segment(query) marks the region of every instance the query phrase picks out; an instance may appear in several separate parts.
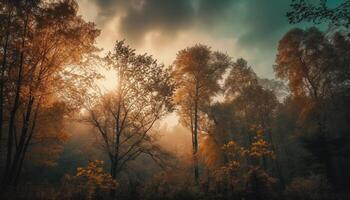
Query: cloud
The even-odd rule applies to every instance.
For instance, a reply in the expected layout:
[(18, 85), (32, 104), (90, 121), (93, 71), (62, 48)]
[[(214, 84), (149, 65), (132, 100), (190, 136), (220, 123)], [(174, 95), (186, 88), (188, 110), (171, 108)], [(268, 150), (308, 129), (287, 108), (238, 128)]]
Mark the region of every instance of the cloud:
[(176, 37), (177, 33), (181, 30), (187, 29), (189, 27), (193, 24), (194, 12), (193, 0), (114, 0), (95, 0), (95, 4), (97, 5), (99, 12), (98, 16), (96, 20), (99, 25), (103, 27), (107, 24), (109, 20), (119, 17), (120, 19), (118, 30), (120, 35), (130, 43), (137, 46), (143, 43), (147, 34), (155, 32), (163, 37), (171, 38)]
[(104, 26), (110, 20), (117, 16), (121, 18), (119, 26), (120, 35), (125, 38), (131, 43), (135, 45), (141, 45), (148, 33), (155, 33), (160, 36), (158, 38), (173, 40), (175, 39), (179, 32), (199, 26), (208, 27), (214, 26), (230, 11), (229, 9), (235, 1), (229, 0), (211, 1), (213, 0), (131, 0), (127, 1), (123, 0), (94, 0), (98, 8), (98, 16), (96, 20), (100, 26)]
[(211, 0), (200, 0), (198, 3), (197, 20), (203, 24), (208, 27), (213, 26), (217, 23), (227, 19), (228, 15), (232, 8), (238, 1), (226, 0), (215, 1)]
[(147, 34), (155, 33), (163, 37), (174, 39), (180, 31), (196, 28), (218, 35), (229, 37), (239, 37), (241, 45), (246, 45), (268, 43), (275, 41), (276, 34), (284, 27), (288, 24), (285, 14), (288, 8), (289, 2), (277, 0), (222, 0), (218, 1), (208, 0), (109, 0), (95, 0), (99, 10), (98, 22), (103, 23), (117, 16), (121, 17), (119, 28), (122, 37), (137, 45), (142, 44)]
[[(288, 22), (285, 14), (289, 8), (290, 0), (220, 0), (216, 1), (212, 0), (93, 0), (98, 9), (95, 20), (102, 29), (103, 36), (115, 39), (124, 39), (135, 48), (140, 49), (148, 48), (148, 52), (160, 52), (156, 57), (170, 54), (163, 51), (172, 52), (182, 44), (184, 48), (191, 44), (184, 41), (198, 41), (198, 39), (205, 38), (205, 40), (199, 42), (214, 44), (223, 41), (234, 41), (235, 46), (231, 47), (232, 43), (227, 43), (223, 49), (217, 49), (224, 52), (235, 53), (240, 52), (240, 54), (230, 55), (235, 58), (243, 56), (248, 60), (257, 72), (265, 77), (272, 77), (272, 67), (275, 58), (277, 42), (283, 35), (286, 31), (292, 27)], [(162, 60), (169, 60), (169, 56), (159, 59)], [(103, 34), (104, 29), (108, 30), (108, 34)], [(116, 22), (114, 30), (111, 27)]]
[(190, 0), (145, 0), (140, 7), (130, 8), (127, 13), (126, 16), (121, 19), (121, 24), (120, 28), (123, 36), (128, 37), (132, 42), (137, 44), (143, 40), (145, 35), (150, 32), (156, 32), (159, 34), (164, 35), (170, 38), (174, 36), (181, 30), (189, 28), (193, 24), (194, 14), (193, 7)]

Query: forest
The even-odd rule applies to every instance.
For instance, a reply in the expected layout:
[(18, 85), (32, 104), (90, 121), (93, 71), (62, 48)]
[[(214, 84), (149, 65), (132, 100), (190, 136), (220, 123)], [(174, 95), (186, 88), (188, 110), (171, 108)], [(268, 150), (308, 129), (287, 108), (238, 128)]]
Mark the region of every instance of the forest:
[[(247, 18), (232, 19), (214, 13), (235, 1), (181, 0), (90, 1), (80, 0), (0, 0), (0, 199), (57, 200), (91, 199), (112, 200), (291, 200), (350, 200), (350, 0), (283, 0), (287, 7), (278, 18), (267, 22), (278, 24), (277, 19), (287, 21), (272, 41), (269, 26), (263, 27), (262, 41), (271, 43), (271, 49), (257, 49), (262, 55), (273, 54), (271, 64), (259, 68), (256, 59), (269, 60), (269, 56), (257, 57), (251, 49), (247, 57), (229, 50), (231, 43), (219, 41), (221, 29), (213, 25), (225, 20), (224, 28)], [(171, 55), (166, 63), (164, 54), (152, 54), (152, 48), (140, 48), (143, 37), (159, 46), (176, 41), (185, 36), (187, 42), (179, 43), (176, 48), (165, 48), (161, 51)], [(221, 47), (208, 44), (200, 34), (176, 30), (180, 26), (203, 33), (213, 28), (215, 43), (223, 43)], [(261, 44), (248, 34), (245, 38), (237, 39), (236, 45), (244, 52), (244, 42), (254, 46)], [(113, 14), (110, 28), (116, 23), (124, 35), (109, 34), (109, 23), (102, 21)], [(240, 2), (236, 9), (249, 10), (242, 5), (261, 4), (257, 1)], [(265, 25), (256, 23), (241, 32), (257, 29)], [(113, 41), (112, 49), (100, 45), (102, 41)], [(106, 8), (98, 14), (91, 2)], [(98, 20), (90, 22), (91, 15), (101, 16)], [(267, 7), (281, 2), (276, 0), (268, 3)], [(255, 13), (269, 16), (273, 14), (258, 11)], [(231, 25), (233, 29), (244, 29), (244, 22), (241, 27)], [(225, 16), (237, 10), (228, 10)]]

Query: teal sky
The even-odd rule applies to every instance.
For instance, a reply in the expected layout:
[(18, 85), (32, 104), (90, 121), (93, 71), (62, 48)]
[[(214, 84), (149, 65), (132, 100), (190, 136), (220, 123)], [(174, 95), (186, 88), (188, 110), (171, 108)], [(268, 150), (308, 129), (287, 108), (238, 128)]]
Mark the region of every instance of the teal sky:
[[(90, 21), (94, 21), (102, 31), (101, 36), (98, 41), (98, 45), (107, 51), (112, 48), (115, 40), (124, 40), (139, 51), (151, 54), (161, 62), (167, 65), (172, 63), (178, 51), (188, 46), (200, 43), (210, 45), (212, 49), (228, 53), (234, 59), (241, 57), (246, 58), (258, 75), (268, 78), (274, 78), (272, 67), (274, 63), (278, 41), (287, 31), (294, 27), (308, 27), (309, 24), (290, 25), (285, 14), (290, 8), (291, 0), (78, 0), (80, 11), (84, 18)], [(329, 6), (335, 6), (340, 0), (329, 1)]]

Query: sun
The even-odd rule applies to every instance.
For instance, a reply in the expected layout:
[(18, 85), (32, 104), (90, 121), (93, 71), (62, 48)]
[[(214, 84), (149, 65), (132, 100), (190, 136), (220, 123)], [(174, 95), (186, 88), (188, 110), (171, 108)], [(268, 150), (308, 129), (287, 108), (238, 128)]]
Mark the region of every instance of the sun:
[(115, 89), (116, 89), (118, 81), (117, 80), (117, 73), (115, 70), (111, 69), (101, 69), (100, 74), (104, 77), (96, 81), (96, 83), (98, 87), (101, 91), (101, 92), (106, 93)]

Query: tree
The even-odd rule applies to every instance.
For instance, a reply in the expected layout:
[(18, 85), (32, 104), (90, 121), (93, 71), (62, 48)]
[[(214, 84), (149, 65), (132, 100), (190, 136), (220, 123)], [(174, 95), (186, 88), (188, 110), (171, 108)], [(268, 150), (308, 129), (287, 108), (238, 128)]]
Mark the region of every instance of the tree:
[(210, 104), (211, 100), (220, 90), (220, 86), (218, 82), (222, 77), (223, 74), (230, 65), (231, 63), (230, 58), (225, 54), (218, 52), (212, 52), (209, 47), (200, 44), (192, 47), (189, 47), (178, 52), (174, 65), (174, 76), (176, 80), (177, 87), (174, 99), (179, 109), (179, 113), (182, 123), (191, 130), (192, 136), (193, 155), (194, 165), (194, 179), (198, 184), (199, 178), (199, 173), (197, 153), (198, 151), (198, 135), (201, 129), (200, 124), (201, 117), (205, 117), (201, 113), (205, 106)]
[[(317, 161), (321, 165), (321, 169), (327, 176), (327, 177), (334, 185), (341, 180), (335, 173), (334, 166), (335, 160), (339, 151), (347, 152), (343, 142), (348, 141), (345, 131), (347, 126), (343, 124), (348, 123), (348, 111), (344, 110), (348, 105), (349, 91), (349, 74), (348, 59), (344, 52), (348, 52), (349, 46), (349, 42), (347, 38), (340, 33), (336, 33), (329, 36), (315, 28), (311, 28), (306, 30), (294, 29), (288, 32), (279, 43), (278, 52), (275, 70), (277, 77), (288, 80), (290, 90), (293, 98), (301, 103), (301, 110), (299, 114), (299, 123), (304, 131), (302, 138), (306, 148), (313, 154)], [(338, 43), (342, 40), (342, 46)]]
[(242, 58), (235, 60), (237, 61), (233, 63), (232, 68), (229, 73), (229, 74), (224, 83), (224, 87), (226, 95), (228, 100), (231, 100), (242, 93), (244, 89), (251, 86), (254, 87), (258, 86), (258, 78), (257, 76), (250, 66), (248, 66), (248, 62)]
[(243, 111), (238, 109), (244, 109), (237, 107), (236, 100), (243, 93), (245, 89), (251, 86), (256, 88), (258, 85), (258, 80), (256, 75), (244, 59), (240, 58), (235, 62), (233, 62), (229, 70), (228, 75), (224, 82), (223, 86), (224, 94), (225, 94), (223, 102), (217, 102), (206, 107), (205, 111), (208, 117), (213, 124), (212, 129), (209, 133), (211, 133), (216, 142), (221, 146), (225, 144), (232, 139), (239, 140), (235, 132), (239, 132), (239, 126), (243, 124), (243, 121), (238, 121), (240, 120), (239, 113)]
[[(273, 151), (277, 151), (277, 143), (273, 140), (272, 126), (275, 119), (275, 113), (278, 103), (279, 103), (273, 90), (270, 90), (266, 80), (263, 88), (261, 80), (255, 73), (244, 59), (240, 58), (231, 66), (233, 66), (224, 84), (226, 97), (224, 104), (231, 104), (232, 113), (229, 118), (221, 121), (231, 121), (235, 125), (231, 125), (231, 136), (227, 139), (234, 139), (238, 142), (240, 142), (246, 147), (252, 144), (254, 132), (251, 131), (252, 127), (260, 127), (265, 134), (264, 137), (271, 145)], [(278, 159), (271, 160), (273, 169), (275, 167), (276, 174), (280, 180), (283, 188), (284, 184), (284, 178), (282, 175), (280, 164)], [(268, 166), (268, 158), (264, 159), (264, 164), (265, 170)]]
[[(31, 144), (39, 131), (39, 124), (46, 121), (39, 121), (42, 115), (56, 103), (61, 101), (59, 93), (69, 87), (61, 87), (71, 84), (67, 75), (83, 71), (85, 66), (80, 65), (87, 55), (97, 51), (94, 45), (95, 39), (99, 33), (94, 24), (85, 22), (77, 13), (77, 4), (73, 1), (68, 0), (53, 2), (44, 2), (37, 0), (28, 0), (24, 1), (11, 1), (1, 2), (6, 6), (2, 10), (8, 17), (6, 25), (1, 28), (5, 30), (5, 43), (1, 54), (2, 68), (0, 114), (2, 131), (7, 130), (6, 144), (0, 141), (1, 147), (6, 146), (6, 157), (2, 174), (2, 183), (4, 187), (17, 184), (24, 160)], [(88, 75), (85, 80), (92, 78)]]
[[(250, 145), (246, 147), (243, 147), (234, 140), (230, 140), (227, 144), (223, 145), (222, 149), (227, 153), (227, 162), (215, 170), (216, 184), (219, 184), (219, 191), (229, 197), (243, 198), (243, 194), (248, 199), (270, 199), (272, 192), (272, 185), (276, 180), (270, 176), (264, 166), (264, 159), (268, 158), (275, 159), (275, 154), (271, 149), (270, 145), (264, 138), (264, 134), (260, 128), (254, 128), (252, 131), (256, 134), (255, 135)], [(246, 159), (253, 161), (246, 164)]]
[(319, 4), (317, 5), (309, 3), (305, 0), (293, 0), (291, 6), (292, 10), (287, 13), (288, 18), (290, 23), (298, 23), (302, 21), (306, 21), (311, 22), (318, 24), (327, 21), (332, 25), (336, 27), (341, 27), (350, 28), (350, 0), (344, 0), (335, 7), (333, 8), (327, 7), (327, 0), (319, 0)]
[(65, 182), (67, 182), (69, 187), (76, 187), (74, 193), (79, 193), (74, 195), (68, 198), (82, 198), (91, 199), (102, 198), (107, 195), (102, 195), (108, 193), (112, 189), (116, 189), (118, 186), (118, 182), (112, 178), (110, 174), (104, 171), (104, 162), (99, 160), (95, 160), (88, 163), (87, 167), (84, 168), (80, 167), (77, 168), (76, 176), (72, 176), (66, 175), (65, 178)]
[(278, 100), (279, 102), (283, 102), (285, 99), (289, 94), (288, 86), (282, 81), (273, 79), (259, 78), (258, 80), (259, 86), (260, 84), (263, 88), (263, 89), (272, 91)]
[(169, 72), (163, 65), (159, 65), (152, 57), (145, 54), (141, 55), (136, 55), (135, 50), (124, 44), (124, 41), (117, 41), (115, 45), (114, 52), (109, 54), (106, 59), (109, 63), (109, 66), (117, 72), (117, 89), (107, 94), (100, 97), (92, 97), (87, 102), (86, 108), (88, 111), (87, 121), (96, 129), (102, 141), (103, 150), (107, 153), (111, 163), (110, 172), (114, 180), (129, 162), (136, 159), (141, 155), (149, 155), (155, 162), (164, 167), (162, 156), (166, 155), (164, 151), (156, 143), (156, 135), (152, 133), (152, 129), (157, 121), (173, 109), (172, 96), (174, 85)]
[[(233, 103), (233, 111), (238, 124), (247, 132), (252, 126), (259, 127), (263, 128), (263, 131), (270, 133), (271, 123), (273, 119), (273, 112), (277, 105), (277, 101), (276, 97), (272, 91), (264, 89), (263, 87), (259, 85), (258, 78), (254, 71), (248, 66), (247, 62), (243, 59), (238, 59), (234, 64), (224, 84), (226, 97), (226, 101)], [(248, 133), (248, 144), (251, 144), (252, 140), (251, 136)]]

